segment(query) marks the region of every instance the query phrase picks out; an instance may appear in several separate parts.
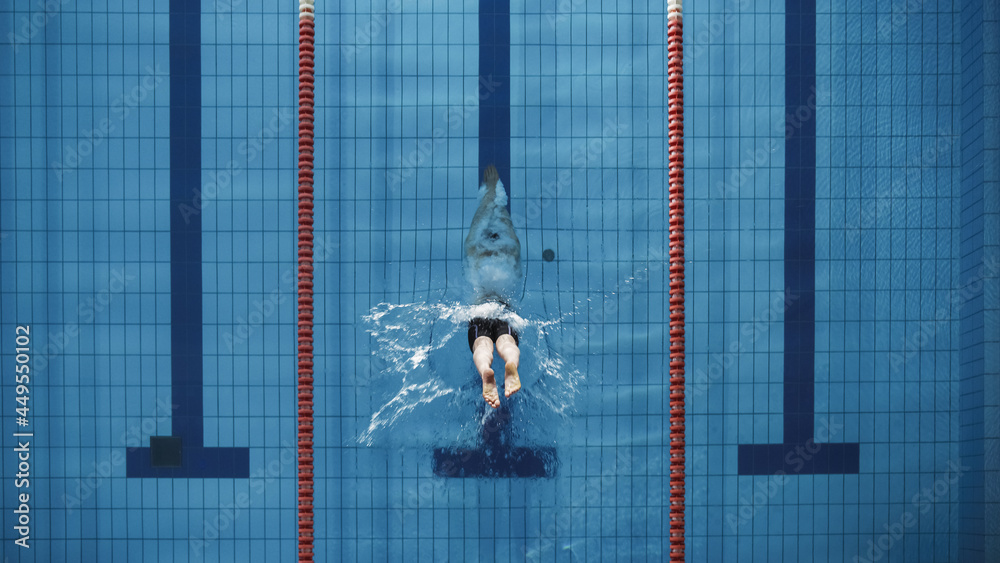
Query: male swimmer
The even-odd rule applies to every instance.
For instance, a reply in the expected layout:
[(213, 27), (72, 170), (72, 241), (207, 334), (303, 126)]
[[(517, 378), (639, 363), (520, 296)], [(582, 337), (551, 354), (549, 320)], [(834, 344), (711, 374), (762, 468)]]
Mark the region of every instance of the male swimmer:
[[(520, 243), (515, 233), (510, 215), (506, 208), (507, 194), (495, 167), (491, 165), (484, 171), (484, 182), (480, 189), (482, 199), (472, 221), (465, 243), (464, 263), (466, 274), (477, 295), (476, 303), (496, 303), (506, 310), (510, 308), (508, 302), (521, 278)], [(468, 337), (474, 364), (482, 379), (484, 400), (493, 408), (499, 408), (500, 401), (492, 365), (494, 344), (505, 364), (504, 395), (508, 398), (520, 389), (518, 370), (519, 360), (519, 337), (505, 320), (478, 317), (470, 320)]]

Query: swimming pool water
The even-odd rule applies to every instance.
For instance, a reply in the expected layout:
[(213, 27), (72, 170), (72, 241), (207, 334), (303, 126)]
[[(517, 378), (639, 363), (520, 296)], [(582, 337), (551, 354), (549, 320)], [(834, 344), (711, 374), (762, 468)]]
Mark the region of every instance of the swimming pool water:
[[(664, 561), (668, 559), (667, 281), (665, 2), (379, 0), (317, 4), (316, 167), (316, 552), (318, 561)], [(685, 4), (687, 340), (687, 560), (692, 561), (999, 561), (1000, 322), (998, 16), (995, 2), (709, 0)], [(293, 561), (296, 553), (295, 378), (297, 31), (295, 7), (252, 0), (173, 0), (136, 6), (115, 0), (9, 2), (0, 12), (0, 278), (3, 450), (3, 557), (10, 561)], [(477, 203), (479, 179), (489, 162), (499, 168), (522, 249), (524, 283), (515, 310), (524, 319), (522, 392), (504, 404), (505, 446), (555, 452), (546, 478), (450, 478), (435, 473), (434, 449), (477, 446), (488, 423), (463, 330), (473, 310), (462, 268), (462, 244)], [(30, 326), (30, 424), (18, 427), (16, 407), (17, 326)], [(182, 467), (153, 467), (151, 459), (171, 449), (170, 436), (185, 443)], [(16, 485), (21, 443), (30, 437), (30, 488)], [(29, 505), (30, 550), (15, 545), (22, 504)]]

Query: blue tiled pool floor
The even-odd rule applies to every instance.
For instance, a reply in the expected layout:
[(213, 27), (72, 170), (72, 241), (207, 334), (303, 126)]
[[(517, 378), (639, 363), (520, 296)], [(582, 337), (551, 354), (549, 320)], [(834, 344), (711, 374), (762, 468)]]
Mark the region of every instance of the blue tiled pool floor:
[[(318, 561), (665, 561), (668, 556), (666, 81), (665, 4), (648, 2), (382, 1), (317, 5), (316, 130), (316, 549)], [(996, 8), (987, 0), (950, 3), (715, 0), (685, 5), (685, 140), (687, 295), (687, 548), (689, 561), (990, 561), (997, 554), (998, 284), (997, 97)], [(291, 561), (296, 556), (296, 335), (297, 13), (256, 0), (174, 0), (136, 7), (113, 0), (5, 5), (0, 14), (0, 228), (0, 336), (4, 558), (11, 561)], [(522, 390), (510, 403), (505, 441), (551, 455), (545, 478), (451, 478), (435, 472), (434, 449), (474, 445), (484, 411), (459, 316), (469, 303), (461, 256), (484, 165), (493, 162), (510, 191), (509, 210), (522, 247), (525, 285), (515, 307), (526, 320)], [(29, 424), (18, 427), (16, 326), (30, 326)], [(394, 307), (407, 341), (379, 338), (365, 317)], [(30, 488), (16, 486), (21, 442), (30, 440)], [(20, 504), (29, 504), (30, 550), (17, 545)]]

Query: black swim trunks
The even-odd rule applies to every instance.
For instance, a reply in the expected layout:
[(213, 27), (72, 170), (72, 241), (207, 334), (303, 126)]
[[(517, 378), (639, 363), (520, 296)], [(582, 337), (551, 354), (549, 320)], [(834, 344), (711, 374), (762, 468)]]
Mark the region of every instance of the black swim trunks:
[(469, 328), (468, 337), (470, 350), (473, 350), (473, 345), (476, 339), (481, 336), (486, 336), (496, 341), (499, 336), (503, 334), (509, 334), (514, 338), (515, 343), (519, 345), (519, 337), (516, 331), (513, 330), (507, 322), (497, 319), (489, 319), (478, 317), (473, 319), (469, 323)]

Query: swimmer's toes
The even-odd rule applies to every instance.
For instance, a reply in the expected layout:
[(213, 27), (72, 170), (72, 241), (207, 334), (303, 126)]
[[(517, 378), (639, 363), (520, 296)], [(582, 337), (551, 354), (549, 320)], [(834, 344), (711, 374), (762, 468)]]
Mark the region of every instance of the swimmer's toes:
[(484, 390), (483, 396), (487, 403), (493, 408), (498, 408), (500, 404), (499, 396), (497, 391), (495, 387), (489, 391)]

